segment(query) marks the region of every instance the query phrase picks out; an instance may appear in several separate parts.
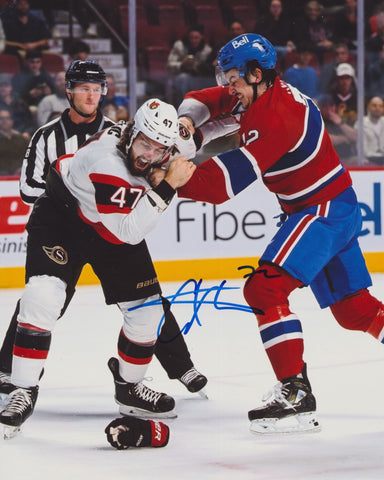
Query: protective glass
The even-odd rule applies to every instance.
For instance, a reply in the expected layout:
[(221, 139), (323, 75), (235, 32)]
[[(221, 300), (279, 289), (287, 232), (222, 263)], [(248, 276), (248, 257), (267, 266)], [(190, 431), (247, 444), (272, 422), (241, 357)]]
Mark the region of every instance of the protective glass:
[(215, 70), (216, 77), (216, 81), (219, 86), (223, 86), (232, 85), (243, 76), (242, 75), (240, 75), (239, 69), (233, 68), (225, 72), (218, 66), (216, 66), (216, 72)]
[(96, 84), (91, 86), (89, 85), (76, 86), (70, 89), (70, 92), (73, 93), (87, 94), (91, 93), (95, 95), (105, 95), (107, 92), (107, 87), (105, 84), (104, 86), (100, 84)]
[(227, 80), (224, 72), (221, 67), (217, 65), (215, 69), (215, 74), (217, 85), (221, 86), (225, 86), (229, 84), (228, 80)]

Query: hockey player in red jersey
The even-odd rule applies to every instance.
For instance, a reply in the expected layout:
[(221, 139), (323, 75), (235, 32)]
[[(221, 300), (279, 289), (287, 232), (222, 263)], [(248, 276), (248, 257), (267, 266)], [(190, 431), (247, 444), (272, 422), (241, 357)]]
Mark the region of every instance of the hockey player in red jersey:
[[(367, 291), (372, 282), (357, 240), (362, 224), (360, 211), (349, 173), (340, 161), (333, 147), (318, 109), (312, 100), (278, 78), (275, 68), (276, 58), (275, 49), (268, 40), (258, 34), (244, 34), (227, 43), (219, 52), (217, 80), (221, 86), (188, 93), (179, 108), (180, 120), (191, 129), (219, 115), (230, 115), (239, 122), (240, 147), (217, 155), (199, 165), (189, 182), (178, 191), (179, 196), (217, 204), (232, 198), (258, 179), (277, 197), (282, 209), (281, 226), (262, 255), (257, 269), (247, 280), (244, 287), (244, 298), (255, 311), (264, 347), (279, 382), (274, 390), (274, 396), (266, 405), (249, 411), (251, 430), (256, 433), (271, 433), (284, 431), (312, 431), (320, 429), (316, 414), (316, 401), (311, 389), (303, 356), (304, 347), (301, 323), (297, 315), (289, 309), (289, 295), (296, 288), (310, 286), (321, 308), (330, 307), (335, 318), (345, 328), (367, 332), (384, 344), (384, 305)], [(153, 178), (161, 179), (161, 173), (155, 172)]]
[[(76, 153), (65, 155), (51, 165), (46, 184), (46, 193), (37, 199), (27, 225), (28, 236), (26, 268), (26, 286), (20, 301), (20, 310), (13, 352), (11, 383), (16, 387), (9, 395), (9, 403), (0, 414), (0, 422), (16, 430), (32, 413), (37, 399), (39, 378), (50, 348), (51, 333), (63, 307), (68, 299), (68, 292), (72, 292), (82, 268), (87, 262), (91, 265), (101, 283), (107, 304), (117, 304), (123, 316), (123, 327), (119, 335), (117, 348), (118, 358), (111, 358), (108, 364), (115, 381), (115, 398), (121, 413), (130, 414), (140, 411), (153, 417), (169, 415), (175, 404), (173, 397), (150, 389), (141, 382), (154, 353), (160, 323), (170, 306), (163, 298), (154, 267), (144, 239), (147, 233), (154, 228), (175, 193), (175, 189), (183, 185), (193, 173), (195, 166), (184, 157), (176, 157), (170, 163), (164, 180), (152, 189), (146, 176), (153, 165), (163, 165), (174, 152), (179, 136), (179, 124), (175, 107), (156, 99), (146, 101), (128, 125), (118, 124), (95, 134)], [(145, 303), (147, 308), (139, 309)]]

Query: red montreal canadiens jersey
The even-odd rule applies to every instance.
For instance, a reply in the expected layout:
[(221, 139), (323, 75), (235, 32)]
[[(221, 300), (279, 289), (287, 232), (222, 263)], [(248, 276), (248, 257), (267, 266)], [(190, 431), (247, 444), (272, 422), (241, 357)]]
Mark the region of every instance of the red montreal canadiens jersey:
[[(258, 178), (261, 178), (266, 187), (276, 195), (284, 211), (288, 213), (298, 212), (307, 207), (325, 202), (335, 197), (351, 185), (351, 179), (336, 153), (326, 130), (319, 110), (313, 101), (285, 82), (276, 79), (275, 84), (256, 100), (240, 117), (240, 148), (218, 154), (199, 165), (189, 182), (179, 190), (179, 196), (212, 203), (221, 203), (235, 196)], [(188, 93), (185, 101), (194, 113), (198, 113), (200, 105), (202, 112), (208, 109), (212, 119), (218, 115), (233, 111), (237, 99), (230, 95), (228, 87), (214, 87), (209, 89)]]

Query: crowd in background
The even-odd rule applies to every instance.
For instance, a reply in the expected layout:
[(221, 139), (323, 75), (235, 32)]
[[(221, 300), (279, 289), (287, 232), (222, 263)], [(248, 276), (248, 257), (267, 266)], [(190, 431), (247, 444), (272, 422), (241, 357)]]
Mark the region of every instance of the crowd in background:
[[(358, 163), (356, 148), (357, 134), (357, 100), (356, 65), (357, 29), (357, 0), (322, 1), (254, 0), (256, 12), (253, 31), (267, 37), (275, 46), (278, 53), (277, 69), (281, 78), (316, 100), (335, 147), (345, 164), (354, 165)], [(0, 51), (2, 55), (13, 55), (19, 63), (20, 71), (12, 74), (4, 72), (0, 64), (0, 175), (18, 175), (24, 152), (33, 132), (40, 126), (59, 115), (68, 105), (65, 93), (65, 70), (49, 73), (43, 67), (42, 54), (49, 49), (49, 40), (56, 35), (52, 8), (47, 8), (44, 2), (29, 0), (0, 0)], [(163, 84), (149, 85), (149, 96), (158, 96), (177, 106), (187, 91), (215, 85), (215, 69), (217, 52), (224, 43), (245, 32), (244, 22), (232, 16), (227, 18), (227, 29), (220, 38), (213, 38), (203, 25), (195, 23), (186, 26), (184, 34), (170, 43), (165, 65), (166, 77)], [(384, 165), (383, 115), (384, 81), (384, 1), (365, 0), (365, 71), (364, 164)], [(84, 12), (83, 2), (79, 1), (74, 14), (82, 21), (83, 37), (74, 39), (67, 49), (70, 60), (92, 58), (92, 53), (86, 39), (96, 34)], [(129, 99), (116, 94), (114, 77), (107, 72), (109, 91), (103, 103), (104, 113), (115, 121), (129, 118)], [(65, 8), (65, 2), (59, 3), (54, 8)], [(139, 60), (145, 63), (145, 57), (138, 56)], [(150, 6), (152, 0), (146, 0), (145, 5)], [(229, 0), (216, 1), (222, 5)]]

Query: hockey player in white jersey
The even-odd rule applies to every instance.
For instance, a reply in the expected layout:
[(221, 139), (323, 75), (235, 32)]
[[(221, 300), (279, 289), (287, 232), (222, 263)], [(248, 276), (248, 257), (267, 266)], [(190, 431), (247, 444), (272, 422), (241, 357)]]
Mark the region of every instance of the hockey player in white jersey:
[[(20, 193), (24, 203), (31, 204), (45, 191), (48, 168), (59, 156), (74, 153), (91, 135), (115, 124), (103, 115), (100, 106), (107, 89), (106, 74), (100, 65), (93, 61), (85, 61), (75, 60), (68, 68), (66, 74), (66, 93), (70, 108), (66, 109), (60, 117), (41, 127), (34, 133), (24, 158), (20, 183)], [(178, 379), (191, 392), (201, 392), (208, 379), (195, 368), (183, 335), (180, 335), (180, 329), (172, 311), (168, 309), (155, 351), (155, 355), (171, 379)], [(19, 303), (18, 301), (0, 349), (0, 406), (7, 401), (8, 395), (14, 388), (10, 381), (12, 366), (12, 354), (14, 339), (16, 334)], [(186, 130), (184, 136), (178, 140), (180, 148), (189, 159), (195, 156), (196, 148)], [(75, 291), (67, 291), (67, 302), (61, 313), (62, 316)]]
[[(170, 105), (156, 99), (148, 100), (138, 111), (133, 121), (127, 125), (115, 125), (93, 136), (75, 154), (65, 155), (52, 165), (48, 174), (46, 192), (36, 201), (27, 226), (28, 234), (26, 269), (26, 286), (20, 302), (20, 312), (14, 346), (11, 382), (18, 388), (11, 392), (8, 405), (0, 414), (0, 422), (16, 429), (32, 414), (38, 394), (39, 377), (49, 352), (52, 331), (67, 298), (67, 292), (72, 290), (84, 265), (89, 263), (100, 280), (107, 304), (117, 304), (123, 316), (123, 325), (118, 339), (117, 358), (110, 358), (109, 366), (114, 376), (116, 389), (115, 399), (120, 405), (121, 413), (145, 412), (151, 416), (168, 416), (175, 406), (174, 399), (168, 395), (149, 389), (142, 381), (155, 349), (158, 327), (164, 312), (170, 306), (163, 301), (155, 270), (144, 239), (147, 233), (153, 229), (174, 195), (176, 189), (188, 181), (196, 167), (184, 157), (177, 157), (170, 163), (164, 180), (154, 188), (148, 183), (147, 174), (153, 166), (164, 165), (175, 151), (179, 133), (179, 127), (176, 110)], [(136, 308), (147, 303), (146, 308)]]

